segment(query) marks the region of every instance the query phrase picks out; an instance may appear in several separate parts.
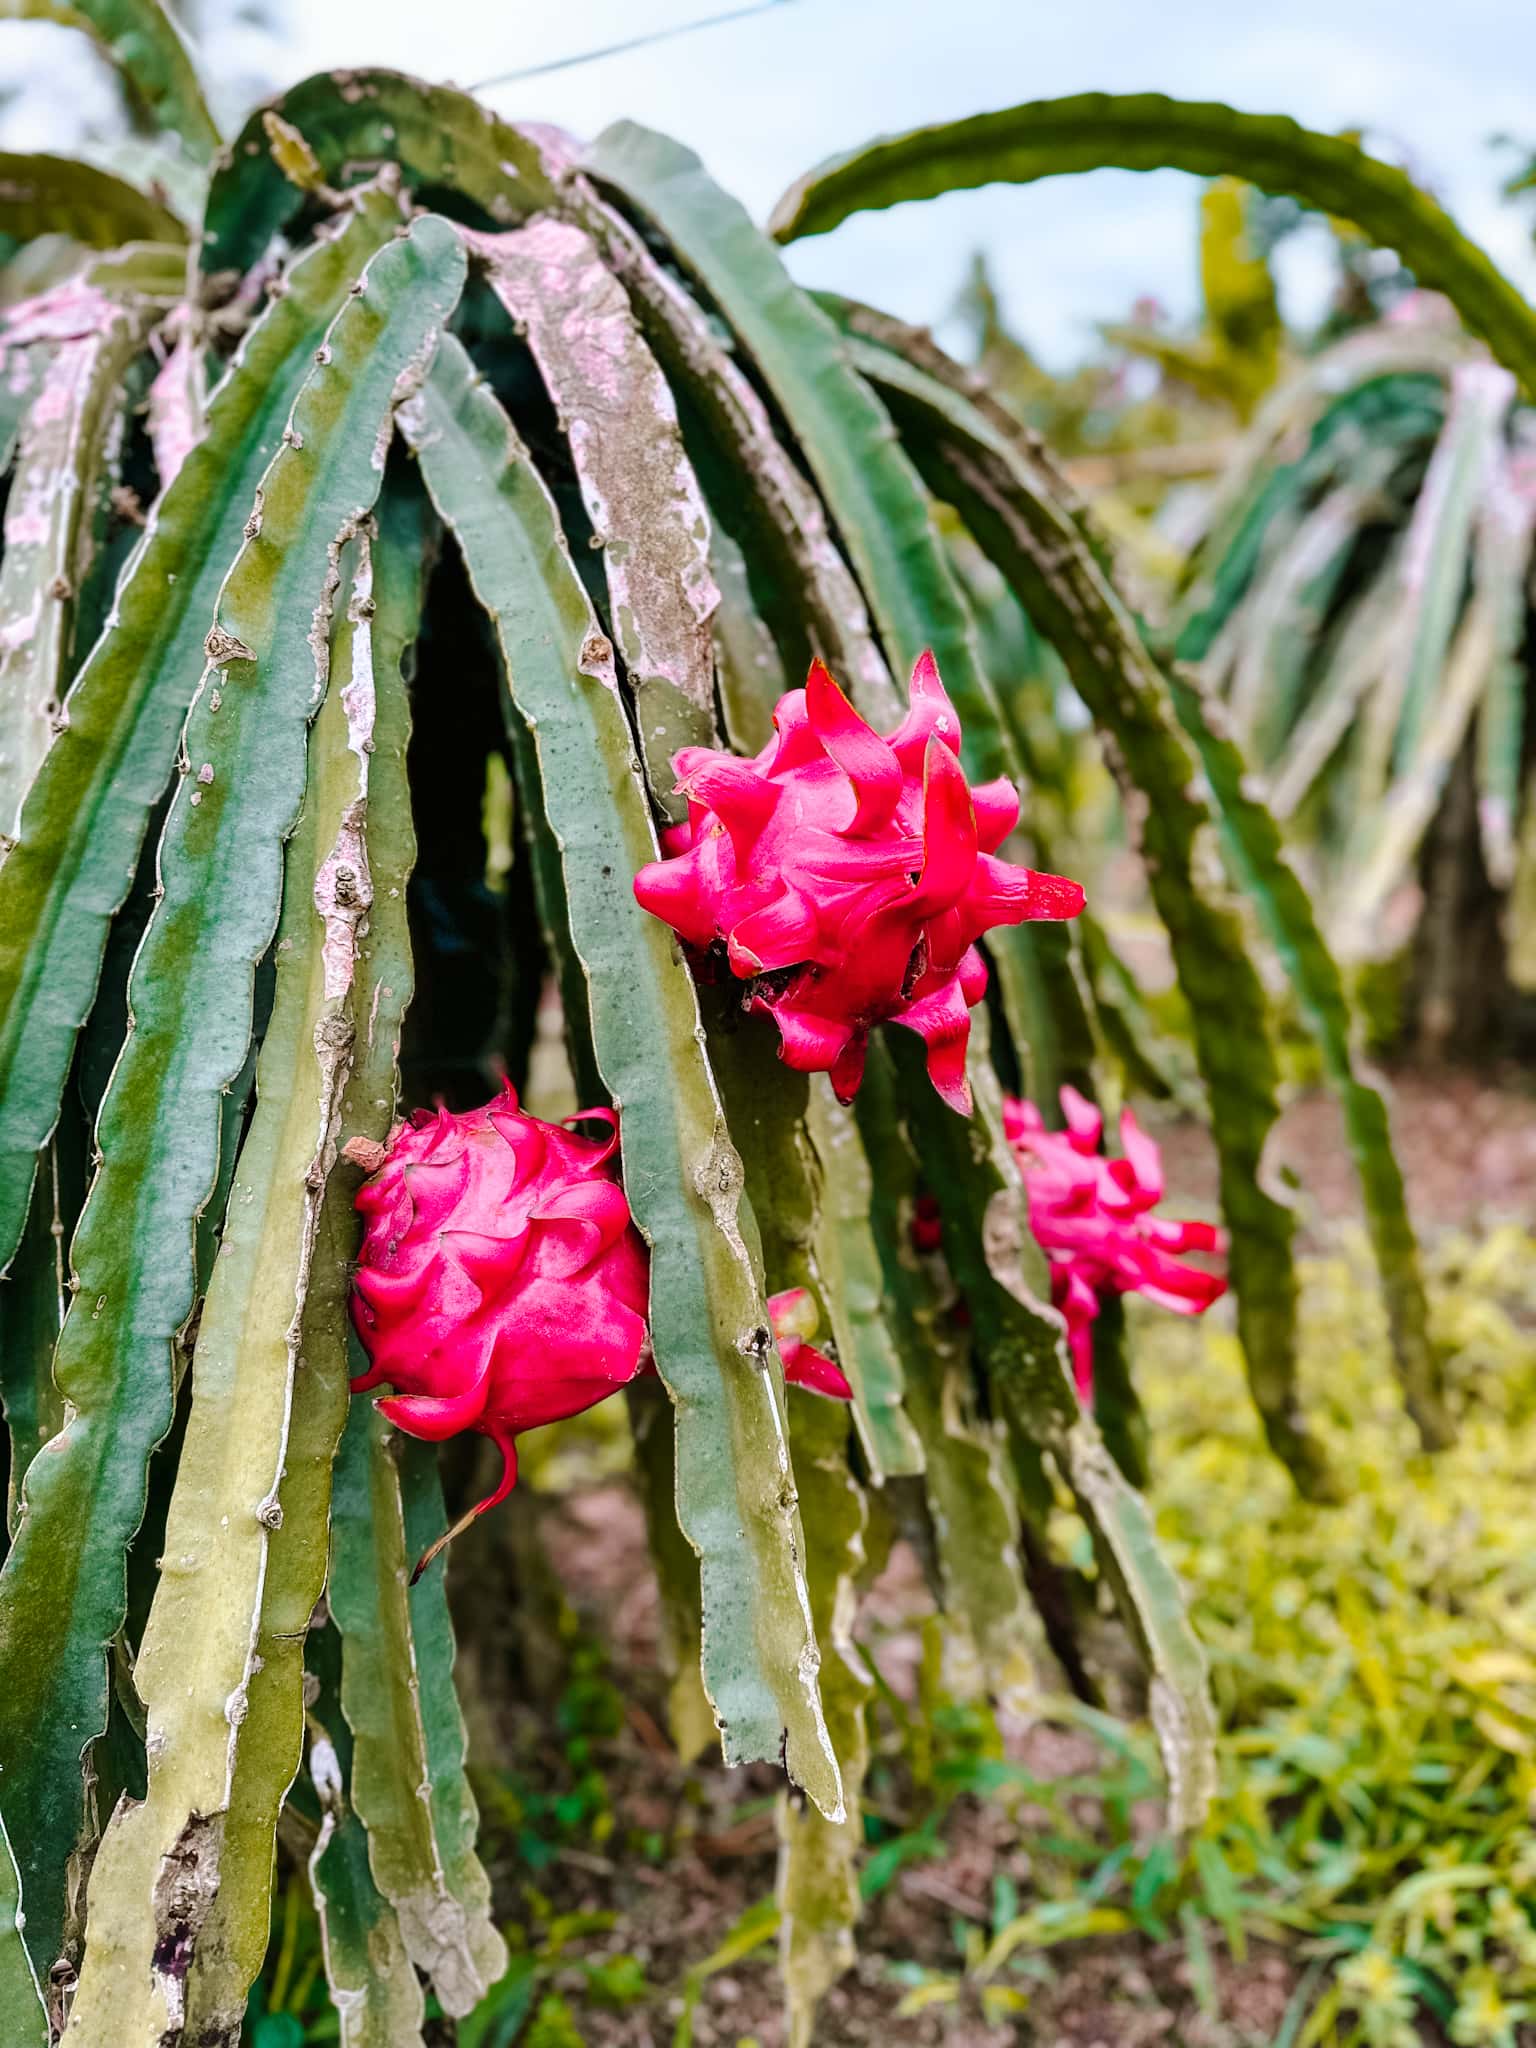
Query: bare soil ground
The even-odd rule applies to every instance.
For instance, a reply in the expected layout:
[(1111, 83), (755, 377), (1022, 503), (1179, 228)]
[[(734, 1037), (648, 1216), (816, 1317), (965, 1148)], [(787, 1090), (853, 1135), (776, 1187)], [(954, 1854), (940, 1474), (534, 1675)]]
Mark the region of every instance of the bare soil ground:
[[(1536, 1092), (1528, 1073), (1475, 1075), (1457, 1070), (1404, 1069), (1385, 1075), (1395, 1140), (1416, 1222), (1425, 1230), (1452, 1226), (1479, 1230), (1507, 1218), (1530, 1219), (1536, 1187)], [(1314, 1246), (1331, 1220), (1359, 1214), (1357, 1185), (1336, 1100), (1324, 1091), (1307, 1091), (1288, 1104), (1276, 1132), (1274, 1162), (1295, 1176), (1301, 1216)], [(1170, 1191), (1212, 1206), (1216, 1198), (1216, 1160), (1208, 1130), (1190, 1119), (1160, 1119), (1154, 1111), (1145, 1118), (1162, 1146)]]
[[(608, 1782), (616, 1827), (606, 1852), (567, 1847), (535, 1879), (555, 1912), (615, 1914), (612, 1932), (574, 1947), (571, 1968), (546, 1980), (570, 1999), (588, 2048), (666, 2048), (681, 2010), (686, 1972), (715, 1949), (747, 1908), (773, 1893), (776, 1773), (763, 1767), (725, 1771), (716, 1757), (684, 1768), (660, 1731), (655, 1589), (635, 1560), (644, 1556), (642, 1515), (627, 1485), (614, 1483), (553, 1503), (542, 1516), (542, 1541), (573, 1605), (608, 1647), (615, 1673), (631, 1692), (626, 1727), (593, 1749)], [(1255, 2048), (1273, 2041), (1297, 1982), (1296, 1968), (1279, 1952), (1252, 1949), (1240, 1967), (1218, 1952), (1212, 1958), (1220, 2020), (1202, 2010), (1182, 1945), (1121, 1937), (1058, 1949), (1025, 2012), (991, 2024), (959, 1966), (956, 1925), (988, 1928), (995, 1881), (1003, 1877), (1027, 1904), (1032, 1880), (1028, 1827), (996, 1807), (965, 1798), (947, 1816), (945, 1856), (905, 1869), (869, 1906), (859, 1932), (860, 1961), (822, 2003), (817, 2048), (1024, 2048)], [(786, 2048), (771, 1945), (709, 1977), (693, 2018), (696, 2048)], [(869, 1595), (884, 1676), (907, 1692), (916, 1658), (915, 1626), (928, 1604), (914, 1558), (902, 1545)], [(645, 2005), (610, 2013), (586, 2002), (582, 1963), (605, 1951), (636, 1957), (659, 1994)], [(1091, 1770), (1097, 1753), (1088, 1739), (1055, 1729), (1010, 1732), (1006, 1747), (1040, 1778)], [(911, 1984), (892, 1972), (897, 1961), (956, 1978), (955, 2000), (897, 2017)], [(504, 1913), (519, 1918), (528, 1874), (511, 1858), (492, 1869)], [(520, 1756), (519, 1770), (555, 1783), (569, 1775), (569, 1761), (554, 1749)], [(648, 1835), (666, 1837), (667, 1850), (653, 1864), (618, 1845)], [(535, 1740), (532, 1716), (520, 1732)]]

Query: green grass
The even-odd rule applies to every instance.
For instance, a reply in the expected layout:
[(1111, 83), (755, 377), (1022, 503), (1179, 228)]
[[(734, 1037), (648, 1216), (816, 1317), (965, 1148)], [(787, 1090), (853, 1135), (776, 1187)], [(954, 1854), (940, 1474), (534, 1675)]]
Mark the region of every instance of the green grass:
[[(1279, 1942), (1296, 1957), (1299, 1983), (1280, 2036), (1285, 2048), (1411, 2048), (1427, 2015), (1458, 2048), (1512, 2048), (1536, 2005), (1536, 1511), (1536, 1242), (1509, 1228), (1478, 1244), (1448, 1239), (1433, 1256), (1435, 1320), (1461, 1433), (1453, 1450), (1427, 1458), (1403, 1412), (1363, 1243), (1306, 1263), (1303, 1395), (1328, 1455), (1347, 1482), (1341, 1506), (1307, 1506), (1264, 1447), (1230, 1327), (1133, 1311), (1133, 1351), (1157, 1452), (1152, 1504), (1209, 1653), (1221, 1721), (1221, 1794), (1202, 1837), (1184, 1846), (1144, 1828), (1159, 1783), (1151, 1737), (1068, 1702), (1048, 1718), (1094, 1730), (1102, 1749), (1099, 1767), (1045, 1784), (1001, 1754), (971, 1711), (928, 1697), (915, 1715), (932, 1751), (921, 1772), (886, 1751), (875, 1770), (909, 1770), (908, 1824), (872, 1847), (863, 1888), (873, 1897), (910, 1864), (947, 1854), (950, 1814), (962, 1796), (1020, 1807), (1034, 1897), (955, 1933), (955, 1967), (893, 1964), (913, 2009), (1026, 1988), (1064, 1963), (1063, 1944), (1101, 1937), (1180, 1941), (1197, 2003), (1217, 2018), (1216, 1944), (1241, 1963), (1253, 1937)], [(1090, 1562), (1086, 1533), (1064, 1514), (1055, 1537), (1073, 1564)]]
[(1509, 1228), (1478, 1244), (1449, 1240), (1435, 1255), (1435, 1316), (1461, 1432), (1455, 1447), (1431, 1460), (1418, 1451), (1387, 1363), (1383, 1323), (1358, 1252), (1309, 1263), (1304, 1308), (1304, 1399), (1348, 1494), (1335, 1508), (1302, 1504), (1263, 1448), (1247, 1402), (1236, 1345), (1224, 1329), (1139, 1319), (1137, 1357), (1158, 1453), (1154, 1505), (1210, 1654), (1222, 1726), (1223, 1794), (1199, 1853), (1229, 1872), (1246, 1925), (1282, 1929), (1339, 1962), (1301, 2039), (1389, 2047), (1415, 2040), (1410, 2014), (1427, 2005), (1461, 2048), (1510, 2044), (1536, 1990), (1536, 1936), (1527, 1907), (1536, 1891), (1536, 1242)]

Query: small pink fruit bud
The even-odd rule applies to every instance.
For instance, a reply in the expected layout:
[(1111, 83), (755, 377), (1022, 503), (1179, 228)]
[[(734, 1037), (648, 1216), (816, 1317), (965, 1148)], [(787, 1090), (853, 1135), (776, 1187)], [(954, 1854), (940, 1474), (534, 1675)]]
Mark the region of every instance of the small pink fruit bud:
[(792, 1288), (771, 1296), (767, 1304), (787, 1382), (833, 1398), (852, 1399), (852, 1388), (839, 1367), (826, 1355), (809, 1342), (819, 1328), (819, 1313), (814, 1297), (804, 1288)]

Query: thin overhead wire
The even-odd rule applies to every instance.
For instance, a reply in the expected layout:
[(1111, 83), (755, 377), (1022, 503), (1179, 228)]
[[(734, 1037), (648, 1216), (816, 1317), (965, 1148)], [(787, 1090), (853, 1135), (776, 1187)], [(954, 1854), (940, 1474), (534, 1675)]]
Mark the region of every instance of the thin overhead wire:
[(752, 0), (752, 4), (667, 27), (580, 53), (507, 72), (476, 82), (470, 90), (478, 93), (489, 88), (546, 75), (647, 47), (698, 31), (734, 22), (789, 4), (794, 0)]

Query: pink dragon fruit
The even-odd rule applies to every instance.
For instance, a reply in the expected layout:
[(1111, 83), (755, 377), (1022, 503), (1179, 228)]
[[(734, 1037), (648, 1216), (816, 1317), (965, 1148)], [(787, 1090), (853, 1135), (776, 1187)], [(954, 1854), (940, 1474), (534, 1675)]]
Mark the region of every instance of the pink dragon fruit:
[(925, 1039), (929, 1075), (944, 1100), (966, 1115), (972, 1106), (964, 1067), (972, 1007), (982, 998), (988, 976), (975, 942), (994, 926), (1076, 916), (1084, 900), (1078, 883), (1008, 863), (995, 855), (1018, 821), (1019, 797), (1005, 779), (971, 788), (959, 763), (960, 728), (931, 653), (924, 653), (912, 671), (909, 713), (888, 740), (865, 724), (820, 662), (812, 664), (805, 689), (786, 693), (774, 713), (775, 737), (753, 762), (707, 748), (685, 748), (673, 760), (689, 818), (663, 834), (664, 858), (643, 868), (634, 882), (638, 901), (673, 928), (697, 960), (721, 948), (730, 972), (750, 985), (749, 1006), (770, 1012), (781, 1034), (781, 1058), (797, 1071), (828, 1071), (840, 1100), (849, 1101), (860, 1084), (870, 1028), (883, 1021), (899, 1022)]
[(400, 1429), (436, 1441), (473, 1429), (494, 1439), (504, 1456), (503, 1478), (481, 1508), (497, 1504), (516, 1482), (516, 1438), (522, 1431), (581, 1412), (632, 1379), (641, 1368), (647, 1345), (648, 1260), (617, 1178), (617, 1118), (605, 1109), (574, 1120), (606, 1123), (606, 1136), (594, 1139), (523, 1114), (511, 1087), (485, 1107), (462, 1114), (417, 1111), (393, 1136), (387, 1156), (355, 1200), (367, 1224), (351, 1304), (354, 1325), (371, 1363), (354, 1392), (387, 1383), (396, 1390), (378, 1405)]
[[(353, 1143), (352, 1156), (372, 1173), (355, 1198), (366, 1225), (351, 1302), (352, 1321), (371, 1363), (352, 1391), (393, 1388), (377, 1405), (403, 1432), (435, 1442), (471, 1429), (493, 1438), (503, 1454), (501, 1482), (474, 1512), (496, 1506), (516, 1483), (518, 1434), (587, 1409), (644, 1371), (653, 1371), (648, 1341), (649, 1258), (618, 1180), (618, 1119), (612, 1110), (591, 1110), (558, 1126), (525, 1114), (510, 1084), (488, 1106), (464, 1113), (416, 1111), (384, 1147)], [(788, 1290), (768, 1303), (789, 1381), (846, 1399), (849, 1386), (833, 1362), (805, 1340), (815, 1331), (815, 1307), (803, 1290)], [(586, 1138), (568, 1127), (586, 1121), (608, 1126), (602, 1139)]]
[(1005, 1131), (1019, 1159), (1028, 1195), (1031, 1227), (1049, 1262), (1053, 1303), (1065, 1317), (1079, 1398), (1091, 1401), (1093, 1327), (1106, 1292), (1135, 1293), (1181, 1314), (1200, 1314), (1224, 1293), (1226, 1282), (1219, 1274), (1178, 1262), (1177, 1253), (1222, 1251), (1224, 1235), (1210, 1223), (1169, 1221), (1149, 1214), (1165, 1192), (1160, 1153), (1128, 1109), (1121, 1113), (1119, 1158), (1099, 1152), (1103, 1115), (1077, 1091), (1066, 1086), (1060, 1091), (1066, 1130), (1050, 1131), (1035, 1104), (1010, 1097), (1004, 1104)]

